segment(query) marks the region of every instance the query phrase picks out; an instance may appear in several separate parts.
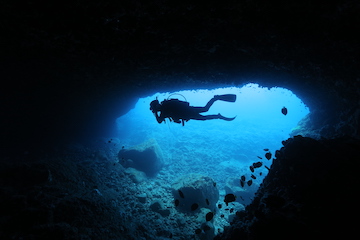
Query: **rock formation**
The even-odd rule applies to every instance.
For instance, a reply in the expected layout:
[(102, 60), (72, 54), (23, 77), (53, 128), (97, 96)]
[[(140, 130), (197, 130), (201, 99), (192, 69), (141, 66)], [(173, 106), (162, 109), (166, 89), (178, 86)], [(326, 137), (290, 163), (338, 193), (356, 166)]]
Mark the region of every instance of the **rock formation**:
[(154, 177), (161, 169), (164, 163), (164, 162), (161, 150), (155, 139), (151, 139), (136, 146), (132, 147), (128, 149), (121, 149), (118, 155), (119, 161), (123, 166), (127, 168), (129, 167), (137, 169), (137, 170), (145, 172), (149, 177)]
[(233, 222), (218, 239), (320, 239), (329, 235), (346, 238), (354, 235), (357, 231), (356, 222), (350, 216), (358, 213), (357, 207), (357, 192), (354, 187), (360, 165), (358, 161), (352, 161), (360, 146), (359, 140), (348, 138), (342, 138), (330, 140), (323, 139), (318, 141), (310, 138), (296, 136), (283, 142), (284, 147), (277, 151), (276, 156), (269, 172), (259, 189), (253, 202), (242, 211), (237, 213), (237, 217)]
[[(216, 203), (219, 198), (219, 191), (217, 187), (215, 182), (209, 177), (196, 174), (189, 174), (178, 179), (172, 186), (173, 190), (172, 190), (174, 197), (174, 201), (176, 200), (180, 201), (177, 207), (180, 211), (188, 212), (192, 212), (201, 208), (207, 208), (213, 211), (216, 207)], [(198, 207), (194, 210), (191, 209), (193, 204), (197, 204)]]

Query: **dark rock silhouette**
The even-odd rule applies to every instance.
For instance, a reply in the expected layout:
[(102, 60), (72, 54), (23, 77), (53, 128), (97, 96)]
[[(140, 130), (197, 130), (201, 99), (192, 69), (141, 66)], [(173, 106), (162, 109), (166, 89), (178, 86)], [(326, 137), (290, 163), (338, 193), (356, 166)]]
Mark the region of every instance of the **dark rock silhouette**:
[(357, 232), (355, 222), (349, 217), (349, 213), (359, 212), (357, 208), (357, 193), (355, 185), (360, 162), (351, 160), (356, 155), (360, 146), (360, 141), (352, 138), (343, 138), (319, 141), (309, 138), (296, 136), (284, 142), (284, 147), (276, 153), (276, 157), (268, 174), (259, 189), (253, 202), (245, 208), (245, 211), (237, 212), (237, 216), (230, 227), (226, 228), (225, 233), (215, 239), (319, 239), (331, 233), (333, 236), (350, 237)]

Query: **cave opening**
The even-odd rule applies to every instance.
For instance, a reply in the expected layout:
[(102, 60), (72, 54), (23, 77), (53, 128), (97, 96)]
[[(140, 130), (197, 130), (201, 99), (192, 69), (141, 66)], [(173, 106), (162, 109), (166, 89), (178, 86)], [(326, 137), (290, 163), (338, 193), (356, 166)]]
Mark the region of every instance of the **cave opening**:
[[(150, 139), (154, 140), (161, 150), (164, 158), (164, 165), (155, 178), (165, 185), (170, 185), (175, 179), (190, 173), (195, 173), (210, 177), (217, 183), (219, 189), (221, 202), (227, 193), (233, 192), (243, 196), (237, 198), (238, 202), (244, 205), (249, 204), (255, 193), (268, 171), (265, 167), (270, 167), (276, 150), (282, 147), (281, 142), (289, 138), (292, 131), (298, 127), (298, 122), (310, 112), (308, 107), (293, 93), (287, 89), (279, 87), (266, 88), (254, 83), (250, 83), (240, 87), (228, 87), (212, 89), (205, 89), (183, 90), (172, 93), (166, 92), (158, 93), (139, 99), (132, 110), (117, 119), (117, 131), (116, 135), (121, 146), (128, 148), (144, 143)], [(216, 114), (220, 113), (227, 117), (237, 117), (232, 121), (225, 121), (218, 119), (202, 121), (190, 120), (184, 125), (172, 122), (167, 119), (165, 123), (158, 123), (149, 108), (149, 103), (157, 98), (160, 102), (166, 99), (176, 99), (189, 102), (191, 106), (204, 106), (215, 95), (236, 94), (237, 98), (235, 102), (216, 101), (204, 115)], [(251, 172), (249, 168), (255, 162), (263, 162), (262, 167)], [(242, 189), (238, 181), (243, 174), (246, 178), (245, 185)], [(269, 151), (272, 157), (268, 160), (264, 155)], [(288, 110), (286, 115), (281, 112), (284, 107)], [(251, 186), (246, 184), (249, 179), (253, 180)]]

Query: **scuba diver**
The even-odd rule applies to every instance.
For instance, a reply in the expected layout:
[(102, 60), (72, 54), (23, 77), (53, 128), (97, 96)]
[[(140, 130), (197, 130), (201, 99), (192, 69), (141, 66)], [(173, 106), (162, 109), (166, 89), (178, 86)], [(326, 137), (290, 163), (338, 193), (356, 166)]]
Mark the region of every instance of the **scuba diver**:
[[(203, 107), (196, 107), (190, 106), (189, 102), (183, 101), (176, 99), (165, 100), (160, 103), (157, 99), (152, 101), (150, 104), (150, 109), (155, 116), (158, 123), (162, 123), (166, 119), (164, 118), (169, 118), (170, 121), (174, 121), (176, 123), (182, 123), (183, 127), (185, 122), (189, 121), (190, 119), (197, 120), (224, 119), (222, 120), (230, 121), (234, 120), (236, 116), (232, 118), (228, 118), (221, 115), (220, 113), (216, 115), (204, 115), (199, 114), (202, 113), (207, 112), (214, 102), (218, 100), (229, 102), (236, 102), (236, 94), (226, 94), (224, 95), (216, 95)], [(160, 115), (158, 114), (160, 111)]]

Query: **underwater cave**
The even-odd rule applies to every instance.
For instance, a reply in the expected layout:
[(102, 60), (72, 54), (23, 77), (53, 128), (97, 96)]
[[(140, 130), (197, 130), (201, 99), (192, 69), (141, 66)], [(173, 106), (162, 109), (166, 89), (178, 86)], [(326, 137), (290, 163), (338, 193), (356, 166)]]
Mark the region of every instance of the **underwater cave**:
[[(132, 110), (117, 119), (117, 130), (112, 141), (117, 143), (118, 149), (122, 146), (127, 149), (152, 139), (161, 150), (162, 156), (165, 160), (165, 168), (160, 171), (159, 177), (166, 182), (170, 182), (174, 178), (191, 173), (197, 173), (212, 177), (217, 183), (224, 197), (226, 185), (228, 193), (233, 188), (240, 188), (239, 176), (245, 174), (250, 178), (249, 166), (258, 161), (263, 162), (265, 166), (270, 167), (272, 162), (264, 157), (266, 151), (274, 154), (276, 150), (281, 148), (281, 142), (294, 135), (301, 128), (298, 124), (309, 112), (308, 108), (289, 90), (282, 88), (263, 88), (256, 84), (248, 84), (241, 87), (218, 88), (210, 90), (205, 89), (178, 91), (174, 93), (157, 93), (151, 96), (139, 99)], [(162, 100), (177, 99), (188, 102), (193, 106), (205, 106), (208, 101), (216, 95), (231, 94), (236, 95), (236, 102), (216, 101), (204, 115), (211, 115), (220, 113), (224, 116), (231, 117), (237, 117), (232, 121), (226, 121), (219, 119), (212, 119), (203, 121), (195, 120), (190, 120), (183, 125), (166, 119), (162, 124), (158, 123), (149, 109), (150, 102), (156, 99)], [(248, 204), (268, 171), (263, 167), (262, 171), (258, 171), (256, 179), (252, 180), (254, 185), (249, 187), (246, 199), (237, 201)], [(281, 111), (285, 106), (288, 111), (285, 116)], [(153, 176), (153, 169), (147, 167), (149, 174)]]
[[(358, 151), (360, 144), (359, 76), (360, 62), (359, 36), (353, 33), (360, 31), (359, 3), (351, 1), (309, 3), (302, 1), (281, 2), (257, 0), (253, 1), (193, 3), (186, 1), (176, 4), (165, 1), (124, 1), (97, 2), (79, 1), (68, 5), (60, 3), (39, 4), (35, 1), (23, 3), (8, 2), (3, 5), (3, 18), (0, 75), (4, 83), (0, 90), (1, 106), (0, 239), (235, 239), (321, 239), (331, 235), (340, 239), (353, 237), (357, 232), (357, 223), (349, 216), (357, 216), (357, 172), (359, 168)], [(200, 113), (218, 118), (202, 121), (193, 119), (178, 123), (167, 118), (159, 124), (149, 104), (156, 99), (160, 102), (173, 99), (189, 103), (193, 107), (204, 107), (214, 96), (232, 94), (236, 99), (225, 101), (226, 97), (215, 100), (207, 112)]]

